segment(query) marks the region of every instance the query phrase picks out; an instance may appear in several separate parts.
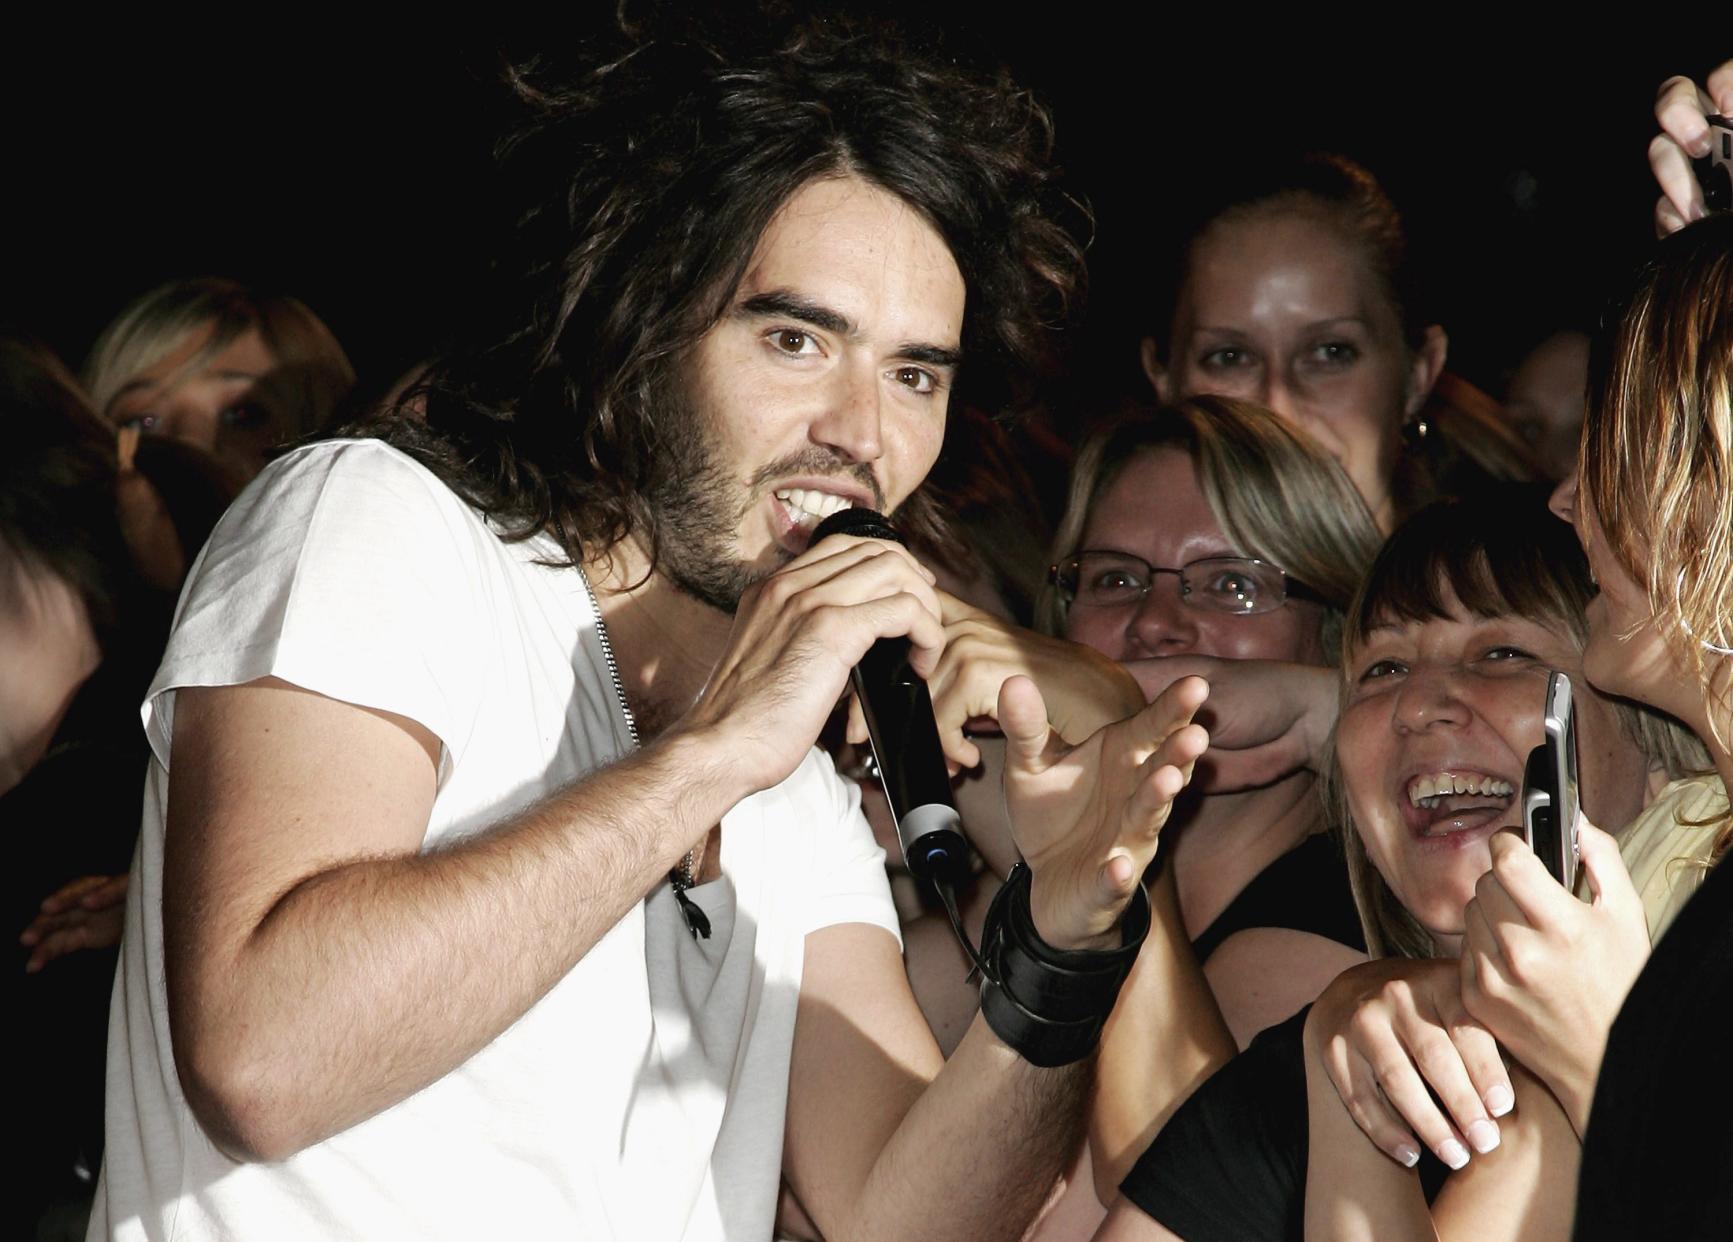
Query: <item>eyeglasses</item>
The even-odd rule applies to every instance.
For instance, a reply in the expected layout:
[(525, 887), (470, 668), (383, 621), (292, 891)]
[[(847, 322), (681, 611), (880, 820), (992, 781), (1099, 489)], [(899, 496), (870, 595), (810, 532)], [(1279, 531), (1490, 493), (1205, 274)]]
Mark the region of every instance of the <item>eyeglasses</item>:
[(1324, 597), (1275, 566), (1256, 558), (1216, 557), (1198, 559), (1178, 568), (1156, 567), (1128, 553), (1086, 550), (1050, 568), (1049, 577), (1072, 606), (1104, 608), (1137, 604), (1147, 596), (1156, 575), (1171, 574), (1178, 576), (1181, 600), (1190, 607), (1211, 612), (1239, 615), (1255, 615), (1276, 610), (1290, 598), (1322, 603)]

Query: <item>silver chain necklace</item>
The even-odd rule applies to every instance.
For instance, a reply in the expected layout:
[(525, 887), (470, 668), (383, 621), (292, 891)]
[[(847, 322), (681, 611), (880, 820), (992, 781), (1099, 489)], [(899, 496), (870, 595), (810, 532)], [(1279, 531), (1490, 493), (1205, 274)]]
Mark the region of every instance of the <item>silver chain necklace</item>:
[[(610, 677), (618, 705), (625, 720), (634, 749), (640, 748), (642, 742), (634, 714), (628, 702), (618, 664), (596, 594), (581, 566), (574, 559), (573, 564), (583, 584), (595, 618), (596, 634)], [(711, 935), (711, 926), (703, 910), (686, 892), (695, 886), (696, 848), (689, 849), (668, 875), (668, 880), (689, 930), (695, 938), (709, 939)]]

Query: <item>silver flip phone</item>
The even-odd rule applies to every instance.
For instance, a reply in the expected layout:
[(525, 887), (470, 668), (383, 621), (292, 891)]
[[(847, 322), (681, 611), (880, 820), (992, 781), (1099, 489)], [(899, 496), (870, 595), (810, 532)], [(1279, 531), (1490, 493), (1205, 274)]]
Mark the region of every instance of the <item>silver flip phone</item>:
[(1529, 754), (1521, 793), (1524, 837), (1551, 874), (1566, 888), (1574, 890), (1579, 857), (1577, 822), (1580, 808), (1576, 735), (1571, 682), (1566, 674), (1554, 671), (1548, 679), (1544, 717), (1545, 741)]

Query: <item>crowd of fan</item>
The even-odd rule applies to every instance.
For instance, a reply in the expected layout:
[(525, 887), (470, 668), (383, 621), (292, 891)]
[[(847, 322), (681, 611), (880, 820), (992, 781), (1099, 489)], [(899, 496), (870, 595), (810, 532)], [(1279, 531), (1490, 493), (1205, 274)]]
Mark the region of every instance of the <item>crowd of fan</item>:
[[(1117, 408), (1047, 412), (1091, 429), (1072, 452), (1049, 430), (1009, 431), (974, 410), (952, 412), (973, 447), (930, 480), (950, 536), (920, 549), (945, 588), (947, 649), (929, 684), (977, 860), (962, 919), (976, 931), (1016, 854), (996, 791), (1003, 746), (987, 719), (1006, 676), (1031, 675), (1060, 734), (1078, 742), (1192, 673), (1208, 680), (1210, 748), (1167, 829), (1149, 884), (1157, 923), (1104, 1036), (1087, 1143), (1035, 1229), (1039, 1237), (1277, 1238), (1429, 1213), (1443, 1236), (1547, 1235), (1613, 1229), (1624, 1152), (1669, 1115), (1637, 1113), (1631, 1082), (1670, 1069), (1675, 1092), (1721, 1076), (1710, 1042), (1646, 1049), (1632, 1032), (1700, 999), (1689, 966), (1619, 1010), (1656, 944), (1710, 944), (1716, 869), (1733, 836), (1725, 787), (1733, 755), (1733, 215), (1703, 215), (1675, 161), (1702, 115), (1665, 96), (1656, 159), (1666, 237), (1590, 342), (1574, 331), (1547, 338), (1516, 372), (1502, 404), (1449, 374), (1446, 331), (1415, 316), (1402, 220), (1370, 172), (1339, 156), (1315, 156), (1224, 188), (1178, 245), (1182, 278), (1162, 333), (1142, 343), (1149, 389)], [(285, 444), (416, 411), (413, 375), (374, 410), (346, 403), (356, 378), (338, 341), (301, 302), (206, 277), (148, 291), (105, 328), (76, 376), (32, 340), (0, 341), (8, 451), (0, 460), (0, 800), (19, 850), (8, 907), (22, 946), (12, 985), (28, 1047), (15, 1116), (31, 1118), (24, 1162), (36, 1228), (75, 1218), (101, 1154), (104, 1034), (146, 754), (137, 716), (188, 569), (229, 503)], [(1550, 670), (1576, 684), (1584, 818), (1579, 893), (1563, 891), (1511, 828)], [(948, 921), (895, 874), (915, 995), (947, 1053), (980, 1003)], [(1702, 1166), (1671, 1169), (1668, 1212), (1681, 1222), (1724, 1210), (1726, 1181), (1711, 1149)], [(838, 765), (868, 784), (862, 801), (894, 856), (894, 834), (867, 763), (838, 741)], [(1710, 82), (1733, 92), (1733, 64)]]

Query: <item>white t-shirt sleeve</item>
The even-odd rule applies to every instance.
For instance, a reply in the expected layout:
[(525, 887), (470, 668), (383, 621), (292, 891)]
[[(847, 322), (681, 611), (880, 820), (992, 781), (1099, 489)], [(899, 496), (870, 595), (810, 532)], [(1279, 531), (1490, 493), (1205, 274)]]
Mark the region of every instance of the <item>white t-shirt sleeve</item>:
[(166, 767), (176, 687), (236, 685), (271, 675), (331, 698), (407, 716), (425, 726), (442, 741), (441, 780), (460, 757), (482, 688), (481, 628), (476, 540), (494, 538), (476, 516), (428, 471), (379, 441), (321, 442), (276, 461), (246, 489), (216, 528), (188, 577), (167, 651), (143, 706), (147, 732), (159, 759)]
[(886, 928), (901, 943), (900, 926), (888, 881), (884, 849), (879, 846), (860, 807), (859, 787), (839, 777), (829, 756), (815, 747), (803, 762), (813, 770), (810, 777), (825, 818), (823, 830), (815, 833), (814, 866), (804, 913), (804, 933), (843, 923), (865, 923)]

